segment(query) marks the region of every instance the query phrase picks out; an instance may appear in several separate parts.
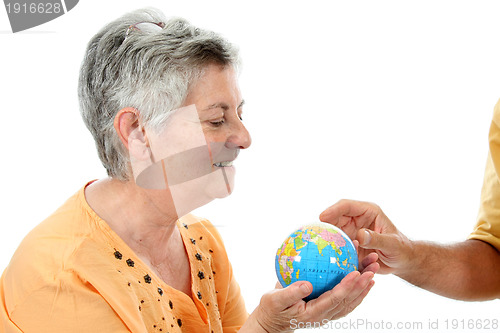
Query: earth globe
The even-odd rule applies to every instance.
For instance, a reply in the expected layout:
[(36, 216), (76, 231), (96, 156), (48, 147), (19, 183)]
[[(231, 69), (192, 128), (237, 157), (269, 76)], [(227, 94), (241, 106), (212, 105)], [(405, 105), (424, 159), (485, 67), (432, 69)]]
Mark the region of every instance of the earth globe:
[(308, 301), (317, 297), (336, 286), (346, 275), (358, 269), (358, 259), (356, 250), (350, 238), (340, 229), (328, 223), (318, 222), (300, 227), (288, 236), (276, 252), (275, 266), (278, 279), (284, 288), (297, 281), (309, 281), (313, 287), (313, 291), (304, 301)]

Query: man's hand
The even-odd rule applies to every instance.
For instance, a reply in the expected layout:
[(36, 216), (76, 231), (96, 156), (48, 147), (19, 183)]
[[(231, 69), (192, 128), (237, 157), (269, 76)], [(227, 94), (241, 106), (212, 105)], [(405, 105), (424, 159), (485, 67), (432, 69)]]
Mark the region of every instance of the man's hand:
[(398, 231), (398, 230), (378, 206), (372, 203), (348, 200), (341, 200), (321, 213), (320, 220), (334, 225), (342, 229), (350, 238), (359, 241), (358, 255), (360, 264), (360, 269), (363, 269), (363, 263), (370, 254), (374, 252), (378, 254), (380, 269), (380, 273), (386, 274), (404, 271), (407, 264), (412, 256), (413, 248), (412, 244), (405, 235)]

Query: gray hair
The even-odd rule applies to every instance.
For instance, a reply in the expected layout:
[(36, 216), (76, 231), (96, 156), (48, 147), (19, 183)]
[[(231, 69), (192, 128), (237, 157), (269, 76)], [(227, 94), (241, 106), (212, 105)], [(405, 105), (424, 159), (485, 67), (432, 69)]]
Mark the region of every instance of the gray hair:
[[(128, 152), (120, 140), (114, 128), (114, 118), (118, 111), (126, 107), (131, 107), (139, 110), (142, 124), (157, 131), (167, 118), (171, 111), (180, 107), (185, 99), (193, 82), (202, 75), (207, 65), (215, 63), (224, 66), (233, 66), (237, 71), (239, 66), (238, 50), (218, 34), (197, 28), (182, 18), (174, 18), (167, 21), (162, 13), (155, 9), (148, 8), (129, 13), (110, 23), (98, 32), (89, 42), (80, 72), (78, 91), (81, 115), (95, 141), (99, 157), (109, 176), (122, 180), (128, 180), (131, 174)], [(142, 22), (150, 22), (164, 27), (155, 31), (138, 30), (129, 28)]]

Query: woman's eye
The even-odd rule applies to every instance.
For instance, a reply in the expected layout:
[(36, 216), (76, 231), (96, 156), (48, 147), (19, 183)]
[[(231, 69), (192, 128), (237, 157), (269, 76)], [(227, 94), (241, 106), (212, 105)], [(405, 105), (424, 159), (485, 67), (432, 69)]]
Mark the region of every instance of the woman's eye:
[(217, 121), (210, 121), (210, 125), (211, 123), (212, 125), (217, 127), (222, 125), (224, 123), (224, 119), (221, 119)]

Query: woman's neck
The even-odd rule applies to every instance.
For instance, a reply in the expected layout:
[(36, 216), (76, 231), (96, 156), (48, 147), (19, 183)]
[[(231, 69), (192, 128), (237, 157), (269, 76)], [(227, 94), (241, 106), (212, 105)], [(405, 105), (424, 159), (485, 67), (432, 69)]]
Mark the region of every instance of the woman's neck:
[(177, 214), (168, 191), (164, 190), (158, 193), (153, 197), (130, 181), (123, 181), (107, 178), (90, 184), (85, 190), (85, 196), (89, 205), (110, 227), (136, 253), (150, 260), (152, 264), (163, 261), (168, 254), (168, 246), (159, 246), (159, 244), (179, 244), (180, 236), (176, 226)]

